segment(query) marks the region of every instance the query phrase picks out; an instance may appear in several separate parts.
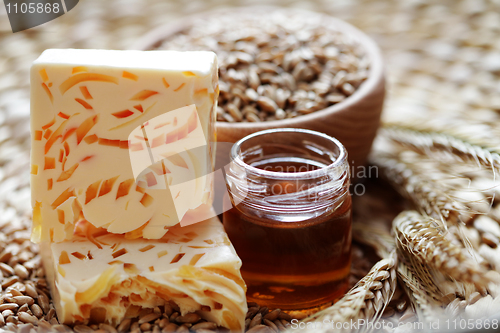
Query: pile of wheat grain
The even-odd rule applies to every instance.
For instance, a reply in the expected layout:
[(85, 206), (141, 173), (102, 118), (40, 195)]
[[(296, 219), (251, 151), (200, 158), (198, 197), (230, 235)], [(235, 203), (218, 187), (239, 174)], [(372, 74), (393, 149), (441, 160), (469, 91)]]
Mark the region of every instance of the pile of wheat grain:
[(293, 118), (320, 110), (340, 102), (354, 93), (368, 76), (370, 61), (358, 42), (340, 30), (335, 22), (317, 13), (283, 9), (279, 11), (259, 10), (243, 11), (222, 15), (207, 16), (194, 22), (192, 27), (161, 41), (158, 49), (191, 50), (209, 50), (217, 53), (220, 73), (219, 84), (220, 90), (217, 112), (217, 120), (225, 122), (257, 122)]

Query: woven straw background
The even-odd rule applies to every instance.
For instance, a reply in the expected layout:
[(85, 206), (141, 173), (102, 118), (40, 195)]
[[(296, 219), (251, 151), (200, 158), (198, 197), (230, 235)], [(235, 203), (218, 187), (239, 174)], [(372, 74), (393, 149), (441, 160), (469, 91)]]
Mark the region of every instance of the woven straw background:
[(388, 94), (384, 117), (387, 122), (409, 117), (439, 122), (454, 120), (458, 122), (478, 125), (496, 122), (500, 111), (500, 0), (464, 0), (433, 1), (429, 0), (311, 0), (307, 1), (199, 0), (184, 1), (164, 0), (81, 0), (77, 7), (60, 18), (36, 28), (13, 34), (10, 29), (4, 6), (0, 6), (0, 229), (9, 224), (9, 234), (19, 230), (18, 237), (29, 237), (24, 227), (30, 223), (29, 151), (29, 70), (31, 62), (46, 48), (92, 48), (125, 49), (136, 43), (139, 38), (155, 27), (186, 15), (220, 7), (254, 5), (270, 5), (295, 7), (327, 13), (348, 21), (374, 38), (382, 49), (385, 56), (388, 80)]

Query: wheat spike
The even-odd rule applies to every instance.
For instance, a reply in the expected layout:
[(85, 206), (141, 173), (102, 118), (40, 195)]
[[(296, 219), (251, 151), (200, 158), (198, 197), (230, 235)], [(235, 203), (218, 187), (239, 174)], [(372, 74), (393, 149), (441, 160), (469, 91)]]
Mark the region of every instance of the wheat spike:
[(453, 155), (465, 161), (473, 161), (480, 165), (490, 168), (495, 172), (500, 171), (500, 154), (495, 151), (496, 147), (487, 147), (470, 142), (465, 138), (428, 128), (426, 129), (418, 126), (395, 124), (388, 124), (381, 130), (382, 135), (402, 145), (419, 153), (431, 156), (435, 152), (445, 152)]
[[(366, 323), (375, 324), (379, 319), (385, 308), (392, 298), (397, 286), (397, 275), (396, 271), (397, 263), (397, 257), (394, 250), (387, 258), (381, 260), (375, 264), (367, 275), (362, 279), (341, 299), (332, 306), (317, 313), (302, 321), (307, 325), (305, 331), (316, 332), (321, 332), (332, 331), (330, 327), (323, 323), (339, 323), (350, 322), (358, 323), (363, 322), (366, 324), (359, 327), (360, 332), (370, 332), (373, 326)], [(353, 326), (348, 324), (349, 328), (337, 329), (334, 325), (333, 329), (337, 332), (350, 332)]]
[(442, 303), (437, 300), (427, 292), (429, 285), (422, 282), (412, 271), (408, 265), (401, 261), (399, 261), (397, 269), (398, 275), (402, 282), (405, 290), (411, 301), (419, 319), (419, 321), (433, 321), (442, 317), (443, 312)]
[(445, 231), (448, 224), (457, 226), (460, 222), (460, 215), (468, 210), (465, 205), (448, 194), (449, 189), (443, 186), (440, 182), (436, 180), (437, 176), (431, 177), (431, 171), (427, 169), (423, 169), (423, 165), (418, 165), (415, 160), (401, 154), (394, 155), (384, 154), (377, 154), (372, 157), (372, 162), (382, 168), (385, 176), (402, 195), (410, 199), (421, 212), (434, 218), (439, 222), (439, 226)]
[(397, 216), (393, 223), (393, 228), (397, 241), (397, 246), (400, 247), (424, 264), (439, 271), (457, 281), (462, 282), (470, 282), (481, 288), (486, 286), (490, 282), (485, 276), (487, 271), (464, 253), (465, 249), (451, 242), (439, 228), (435, 220), (429, 217), (425, 217), (414, 211), (406, 211)]
[[(498, 183), (495, 179), (500, 167), (500, 154), (498, 148), (474, 137), (445, 128), (439, 130), (423, 125), (391, 124), (386, 126), (381, 130), (380, 141), (387, 140), (386, 146), (399, 146), (400, 151), (406, 149), (420, 155), (422, 162), (426, 160), (436, 162), (430, 167), (434, 170), (426, 170), (431, 173), (439, 172), (449, 179), (451, 174), (460, 175), (454, 179), (462, 178), (463, 184), (455, 183), (448, 191), (453, 199), (460, 201), (470, 209), (469, 213), (476, 214), (488, 214), (497, 190)], [(479, 182), (483, 187), (471, 191), (471, 183), (469, 178), (473, 178), (474, 185), (479, 177), (483, 179)], [(484, 196), (484, 190), (490, 193)], [(475, 166), (468, 163), (473, 162)]]
[[(397, 253), (398, 257), (397, 274), (406, 293), (409, 297), (412, 304), (420, 321), (432, 321), (440, 317), (443, 312), (442, 305), (443, 293), (436, 287), (434, 277), (426, 270), (422, 266), (419, 262), (412, 262), (399, 251)], [(368, 223), (357, 221), (353, 224), (353, 234), (357, 240), (374, 248), (378, 255), (383, 255), (390, 249), (395, 249), (396, 245), (395, 239), (386, 228)]]
[[(416, 299), (411, 300), (417, 310), (420, 302), (425, 311), (430, 307), (440, 306), (444, 294), (436, 287), (434, 277), (432, 277), (429, 271), (424, 269), (420, 263), (411, 261), (411, 258), (407, 258), (398, 248), (398, 275), (404, 284), (418, 285), (417, 291), (419, 294)], [(355, 220), (353, 224), (353, 234), (356, 240), (374, 248), (377, 254), (385, 257), (388, 252), (393, 251), (396, 247), (395, 237), (391, 235), (387, 228), (376, 224), (368, 223)], [(410, 272), (410, 267), (415, 274)]]
[(401, 262), (405, 263), (412, 272), (414, 276), (418, 278), (420, 282), (425, 288), (427, 295), (432, 298), (437, 302), (442, 303), (445, 295), (445, 292), (441, 289), (442, 283), (445, 279), (444, 276), (434, 269), (430, 268), (427, 264), (420, 262), (417, 257), (398, 244), (397, 249), (398, 258), (399, 258)]

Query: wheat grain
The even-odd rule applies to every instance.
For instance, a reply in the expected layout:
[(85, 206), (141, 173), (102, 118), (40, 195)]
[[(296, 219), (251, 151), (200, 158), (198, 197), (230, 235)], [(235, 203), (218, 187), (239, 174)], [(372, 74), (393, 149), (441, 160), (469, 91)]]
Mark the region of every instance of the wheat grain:
[[(368, 274), (340, 300), (332, 306), (313, 315), (302, 321), (306, 324), (306, 331), (323, 332), (328, 331), (328, 325), (317, 325), (317, 323), (334, 322), (358, 322), (363, 319), (366, 322), (377, 323), (385, 308), (392, 298), (397, 286), (397, 276), (396, 272), (397, 258), (396, 254), (393, 250), (387, 258), (381, 260), (375, 264)], [(369, 330), (370, 326), (366, 324), (360, 331)], [(352, 328), (342, 328), (342, 332), (350, 332)]]
[[(273, 330), (277, 329), (280, 330), (285, 330), (285, 327), (288, 327), (292, 318), (289, 314), (283, 312), (279, 309), (275, 309), (270, 312), (267, 306), (260, 307), (257, 303), (251, 302), (248, 305), (248, 311), (246, 316), (245, 327), (248, 330), (258, 326), (263, 325), (269, 326)], [(280, 321), (284, 319), (284, 322)], [(279, 324), (276, 324), (278, 320)]]
[(425, 217), (414, 211), (407, 211), (400, 214), (394, 221), (393, 226), (397, 241), (398, 246), (419, 260), (422, 264), (426, 264), (459, 282), (468, 282), (473, 283), (479, 287), (484, 287), (490, 282), (485, 276), (487, 271), (471, 258), (465, 255), (464, 249), (451, 242), (439, 228), (435, 220), (429, 217)]

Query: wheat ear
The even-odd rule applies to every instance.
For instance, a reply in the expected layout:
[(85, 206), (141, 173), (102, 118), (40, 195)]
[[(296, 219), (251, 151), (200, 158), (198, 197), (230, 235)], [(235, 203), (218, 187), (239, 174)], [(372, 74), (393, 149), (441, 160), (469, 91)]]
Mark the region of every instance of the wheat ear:
[[(378, 321), (385, 308), (392, 298), (397, 286), (397, 275), (396, 271), (397, 263), (397, 257), (394, 250), (387, 258), (381, 260), (375, 264), (367, 275), (362, 279), (341, 299), (332, 306), (317, 313), (303, 320), (306, 324), (311, 323), (306, 331), (322, 332), (331, 331), (324, 323), (343, 323), (347, 322), (352, 323), (364, 323), (360, 329), (363, 332), (369, 332), (375, 323)], [(348, 328), (342, 328), (341, 332), (350, 332), (354, 326), (347, 324)], [(318, 323), (322, 323), (322, 325), (313, 326)]]
[(425, 214), (435, 218), (438, 222), (442, 230), (446, 230), (448, 224), (453, 225), (460, 225), (460, 214), (467, 211), (467, 207), (462, 203), (453, 199), (448, 194), (448, 189), (443, 186), (429, 175), (429, 171), (421, 170), (411, 160), (407, 161), (399, 154), (394, 155), (384, 154), (376, 154), (371, 158), (372, 162), (381, 168), (385, 176), (398, 191), (404, 196), (411, 200), (420, 211)]
[(420, 321), (433, 321), (442, 317), (443, 311), (442, 307), (443, 303), (437, 300), (428, 293), (429, 288), (429, 284), (423, 283), (421, 279), (415, 275), (410, 267), (402, 261), (399, 261), (397, 269), (400, 280), (401, 280), (406, 293), (408, 295)]
[[(410, 296), (413, 305), (420, 317), (424, 314), (433, 314), (435, 308), (440, 306), (444, 294), (436, 287), (434, 279), (429, 272), (424, 270), (418, 263), (406, 262), (403, 261), (408, 259), (398, 251), (398, 266), (397, 273), (405, 289)], [(391, 235), (386, 227), (375, 224), (355, 221), (353, 225), (353, 234), (356, 240), (374, 248), (378, 256), (386, 257), (387, 253), (396, 249), (396, 244), (395, 237)], [(417, 263), (416, 267), (412, 266)], [(415, 294), (414, 298), (411, 294)]]
[(380, 133), (389, 139), (417, 152), (427, 155), (432, 155), (433, 152), (445, 152), (453, 155), (465, 161), (474, 161), (480, 165), (490, 168), (496, 172), (500, 170), (500, 153), (493, 151), (494, 147), (487, 147), (470, 142), (465, 138), (432, 129), (421, 128), (417, 126), (394, 124), (386, 124)]
[(393, 223), (393, 228), (397, 241), (397, 245), (412, 255), (422, 263), (439, 271), (457, 281), (462, 282), (470, 282), (481, 288), (485, 287), (490, 282), (484, 275), (488, 272), (471, 258), (465, 255), (465, 249), (451, 242), (439, 228), (435, 220), (429, 217), (425, 217), (414, 211), (405, 211), (396, 217)]

